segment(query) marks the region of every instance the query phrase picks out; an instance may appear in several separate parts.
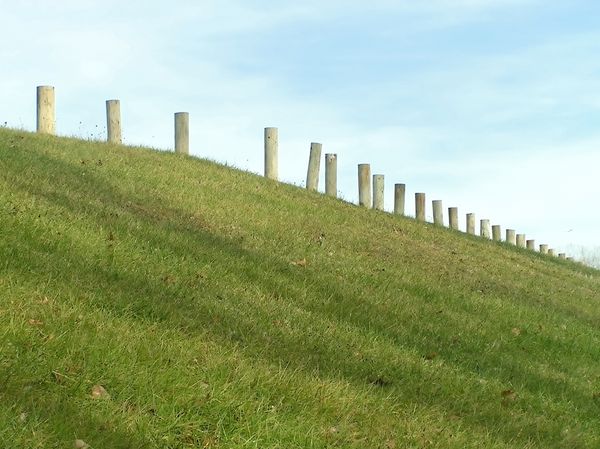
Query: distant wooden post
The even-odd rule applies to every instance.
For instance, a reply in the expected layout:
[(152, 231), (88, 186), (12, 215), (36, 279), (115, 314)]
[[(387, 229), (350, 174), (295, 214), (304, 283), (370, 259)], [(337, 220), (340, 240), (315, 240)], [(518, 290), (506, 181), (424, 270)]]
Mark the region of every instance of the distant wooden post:
[(122, 144), (121, 116), (120, 109), (120, 101), (115, 99), (116, 100), (107, 100), (106, 103), (107, 132), (107, 142), (115, 144)]
[(570, 262), (574, 261), (574, 258), (572, 257), (566, 257), (567, 262), (568, 261), (572, 261)]
[(37, 126), (36, 128), (38, 133), (54, 135), (55, 133), (55, 91), (53, 86), (37, 86)]
[(267, 127), (264, 131), (264, 176), (269, 179), (278, 180), (278, 128), (272, 127)]
[(524, 234), (517, 234), (516, 237), (516, 243), (517, 247), (522, 248), (526, 248), (526, 235)]
[(476, 217), (474, 213), (468, 213), (466, 216), (466, 225), (467, 233), (473, 235), (475, 235), (476, 231), (475, 232), (476, 221)]
[(394, 195), (394, 213), (400, 215), (405, 215), (405, 184), (399, 183), (395, 184)]
[(516, 231), (512, 229), (506, 229), (506, 242), (512, 245), (516, 245), (517, 244), (516, 239)]
[(548, 255), (552, 256), (556, 256), (556, 250), (552, 248), (549, 248), (548, 251)]
[(561, 259), (566, 259), (566, 254), (564, 253), (559, 253), (558, 257)]
[(425, 193), (415, 193), (415, 216), (417, 221), (426, 222), (426, 197)]
[(549, 248), (550, 247), (546, 244), (540, 244), (539, 247), (539, 252), (542, 254), (548, 254)]
[(526, 243), (527, 249), (534, 251), (535, 251), (536, 247), (535, 246), (535, 240), (531, 239), (529, 240), (527, 240)]
[(358, 164), (358, 177), (359, 199), (359, 205), (365, 207), (370, 208), (372, 207), (371, 180), (371, 171), (370, 164)]
[(189, 113), (185, 112), (178, 112), (174, 114), (175, 142), (175, 152), (181, 154), (189, 155)]
[(373, 209), (384, 211), (384, 175), (380, 174), (374, 174), (373, 177)]
[(325, 182), (326, 194), (330, 196), (337, 197), (337, 154), (325, 154), (325, 160), (326, 164), (325, 167)]
[(500, 242), (501, 240), (501, 226), (499, 225), (493, 225), (492, 228), (492, 237), (494, 241)]
[(480, 236), (486, 239), (490, 239), (491, 237), (490, 224), (490, 220), (488, 219), (483, 219), (481, 220), (480, 221)]
[(444, 226), (443, 215), (443, 205), (441, 200), (433, 200), (432, 203), (433, 212), (434, 224), (441, 226)]
[(449, 228), (453, 230), (458, 230), (460, 229), (459, 225), (458, 212), (458, 208), (456, 207), (451, 207), (448, 209), (449, 223)]
[(311, 142), (309, 161), (307, 175), (306, 188), (309, 190), (314, 191), (318, 190), (319, 174), (320, 168), (320, 164), (322, 149), (322, 144)]

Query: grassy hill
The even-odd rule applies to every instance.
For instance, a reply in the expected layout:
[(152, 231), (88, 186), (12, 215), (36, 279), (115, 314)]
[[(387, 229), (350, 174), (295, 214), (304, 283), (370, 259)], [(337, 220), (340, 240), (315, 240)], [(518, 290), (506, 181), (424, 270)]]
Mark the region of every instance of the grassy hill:
[(149, 150), (44, 136), (0, 129), (0, 448), (69, 448), (79, 438), (94, 448), (462, 448), (600, 448), (600, 272), (590, 268), (353, 205), (202, 160)]

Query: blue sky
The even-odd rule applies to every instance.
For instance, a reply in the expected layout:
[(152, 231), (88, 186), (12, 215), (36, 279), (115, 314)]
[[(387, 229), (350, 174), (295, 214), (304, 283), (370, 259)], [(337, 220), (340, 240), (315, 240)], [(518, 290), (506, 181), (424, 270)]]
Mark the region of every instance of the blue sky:
[(153, 2), (104, 0), (0, 1), (0, 61), (0, 122), (32, 130), (35, 125), (35, 85), (48, 84), (56, 86), (58, 134), (105, 138), (104, 100), (121, 99), (124, 141), (167, 149), (172, 148), (173, 112), (190, 111), (192, 153), (256, 172), (262, 172), (262, 136), (265, 125), (280, 128), (280, 172), (283, 180), (300, 185), (304, 182), (310, 141), (323, 142), (325, 152), (338, 153), (340, 194), (347, 200), (356, 201), (356, 164), (365, 162), (386, 176), (386, 208), (392, 209), (393, 183), (407, 183), (409, 213), (413, 213), (413, 192), (427, 192), (428, 200), (443, 199), (445, 207), (458, 205), (464, 229), (464, 213), (471, 212), (576, 256), (599, 251), (600, 189), (600, 1), (532, 0), (311, 1), (287, 2), (226, 0)]

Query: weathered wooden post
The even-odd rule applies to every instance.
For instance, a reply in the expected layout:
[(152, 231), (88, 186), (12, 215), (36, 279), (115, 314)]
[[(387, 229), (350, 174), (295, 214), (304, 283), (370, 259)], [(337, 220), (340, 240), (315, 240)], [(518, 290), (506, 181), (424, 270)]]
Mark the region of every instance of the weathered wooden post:
[(37, 86), (37, 124), (36, 129), (38, 133), (54, 135), (55, 133), (55, 91), (53, 86)]
[(512, 229), (506, 229), (506, 242), (512, 245), (516, 245), (517, 244), (516, 239), (516, 231)]
[(448, 207), (449, 224), (449, 228), (453, 230), (459, 230), (458, 208), (456, 207), (450, 207), (449, 209)]
[(400, 215), (405, 215), (405, 184), (401, 183), (397, 183), (399, 184), (395, 184), (394, 193), (394, 213)]
[(426, 197), (425, 193), (415, 193), (415, 216), (417, 221), (426, 222)]
[(546, 244), (540, 244), (539, 247), (539, 252), (542, 254), (548, 254), (549, 248), (550, 247)]
[(115, 99), (113, 100), (107, 100), (106, 103), (107, 132), (107, 142), (115, 144), (122, 144), (121, 116), (120, 109), (120, 101)]
[(481, 220), (480, 221), (480, 236), (486, 239), (490, 239), (491, 237), (490, 224), (490, 220), (488, 219), (483, 219)]
[(433, 212), (434, 224), (441, 226), (444, 226), (443, 215), (443, 205), (441, 200), (433, 200), (432, 203)]
[(268, 127), (264, 129), (264, 176), (269, 179), (278, 180), (278, 128), (272, 127)]
[(552, 248), (549, 248), (548, 251), (548, 255), (552, 256), (556, 256), (556, 250)]
[(567, 262), (568, 261), (572, 261), (570, 262), (574, 261), (574, 258), (572, 257), (566, 257)]
[(492, 228), (492, 237), (494, 241), (500, 242), (501, 240), (501, 226), (499, 225), (493, 225)]
[(371, 187), (371, 171), (370, 164), (358, 164), (358, 177), (359, 199), (359, 205), (365, 207), (370, 208), (372, 207), (371, 200), (372, 202)]
[(566, 253), (559, 253), (558, 257), (561, 259), (566, 259)]
[(535, 251), (535, 240), (531, 239), (529, 240), (527, 240), (526, 243), (527, 249), (534, 251)]
[(325, 182), (326, 194), (330, 196), (337, 197), (337, 154), (325, 154), (325, 161), (326, 162), (325, 169)]
[(175, 152), (181, 154), (189, 155), (189, 113), (185, 112), (178, 112), (174, 114), (174, 126), (175, 130), (174, 134), (175, 146)]
[(475, 235), (476, 231), (475, 232), (476, 222), (476, 217), (474, 213), (468, 213), (466, 216), (466, 229), (468, 234)]
[(320, 164), (322, 149), (322, 144), (312, 142), (310, 148), (310, 152), (308, 168), (307, 174), (306, 189), (314, 191), (318, 190), (319, 174), (320, 168)]
[(374, 174), (373, 177), (373, 209), (384, 211), (384, 175), (380, 174)]
[(522, 248), (526, 248), (526, 235), (524, 234), (517, 234), (516, 237), (516, 243), (517, 247)]

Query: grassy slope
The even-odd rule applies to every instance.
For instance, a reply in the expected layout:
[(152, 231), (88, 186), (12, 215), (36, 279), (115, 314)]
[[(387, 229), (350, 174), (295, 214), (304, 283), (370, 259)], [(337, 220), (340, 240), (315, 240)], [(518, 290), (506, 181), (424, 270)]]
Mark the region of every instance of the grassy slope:
[[(79, 437), (95, 448), (306, 448), (337, 447), (376, 448), (600, 448), (600, 274), (595, 270), (382, 213), (367, 210), (201, 160), (164, 153), (0, 130), (0, 445), (13, 448), (65, 448)], [(111, 398), (94, 400), (89, 393), (94, 385), (104, 385)], [(306, 267), (290, 263), (306, 258)]]

